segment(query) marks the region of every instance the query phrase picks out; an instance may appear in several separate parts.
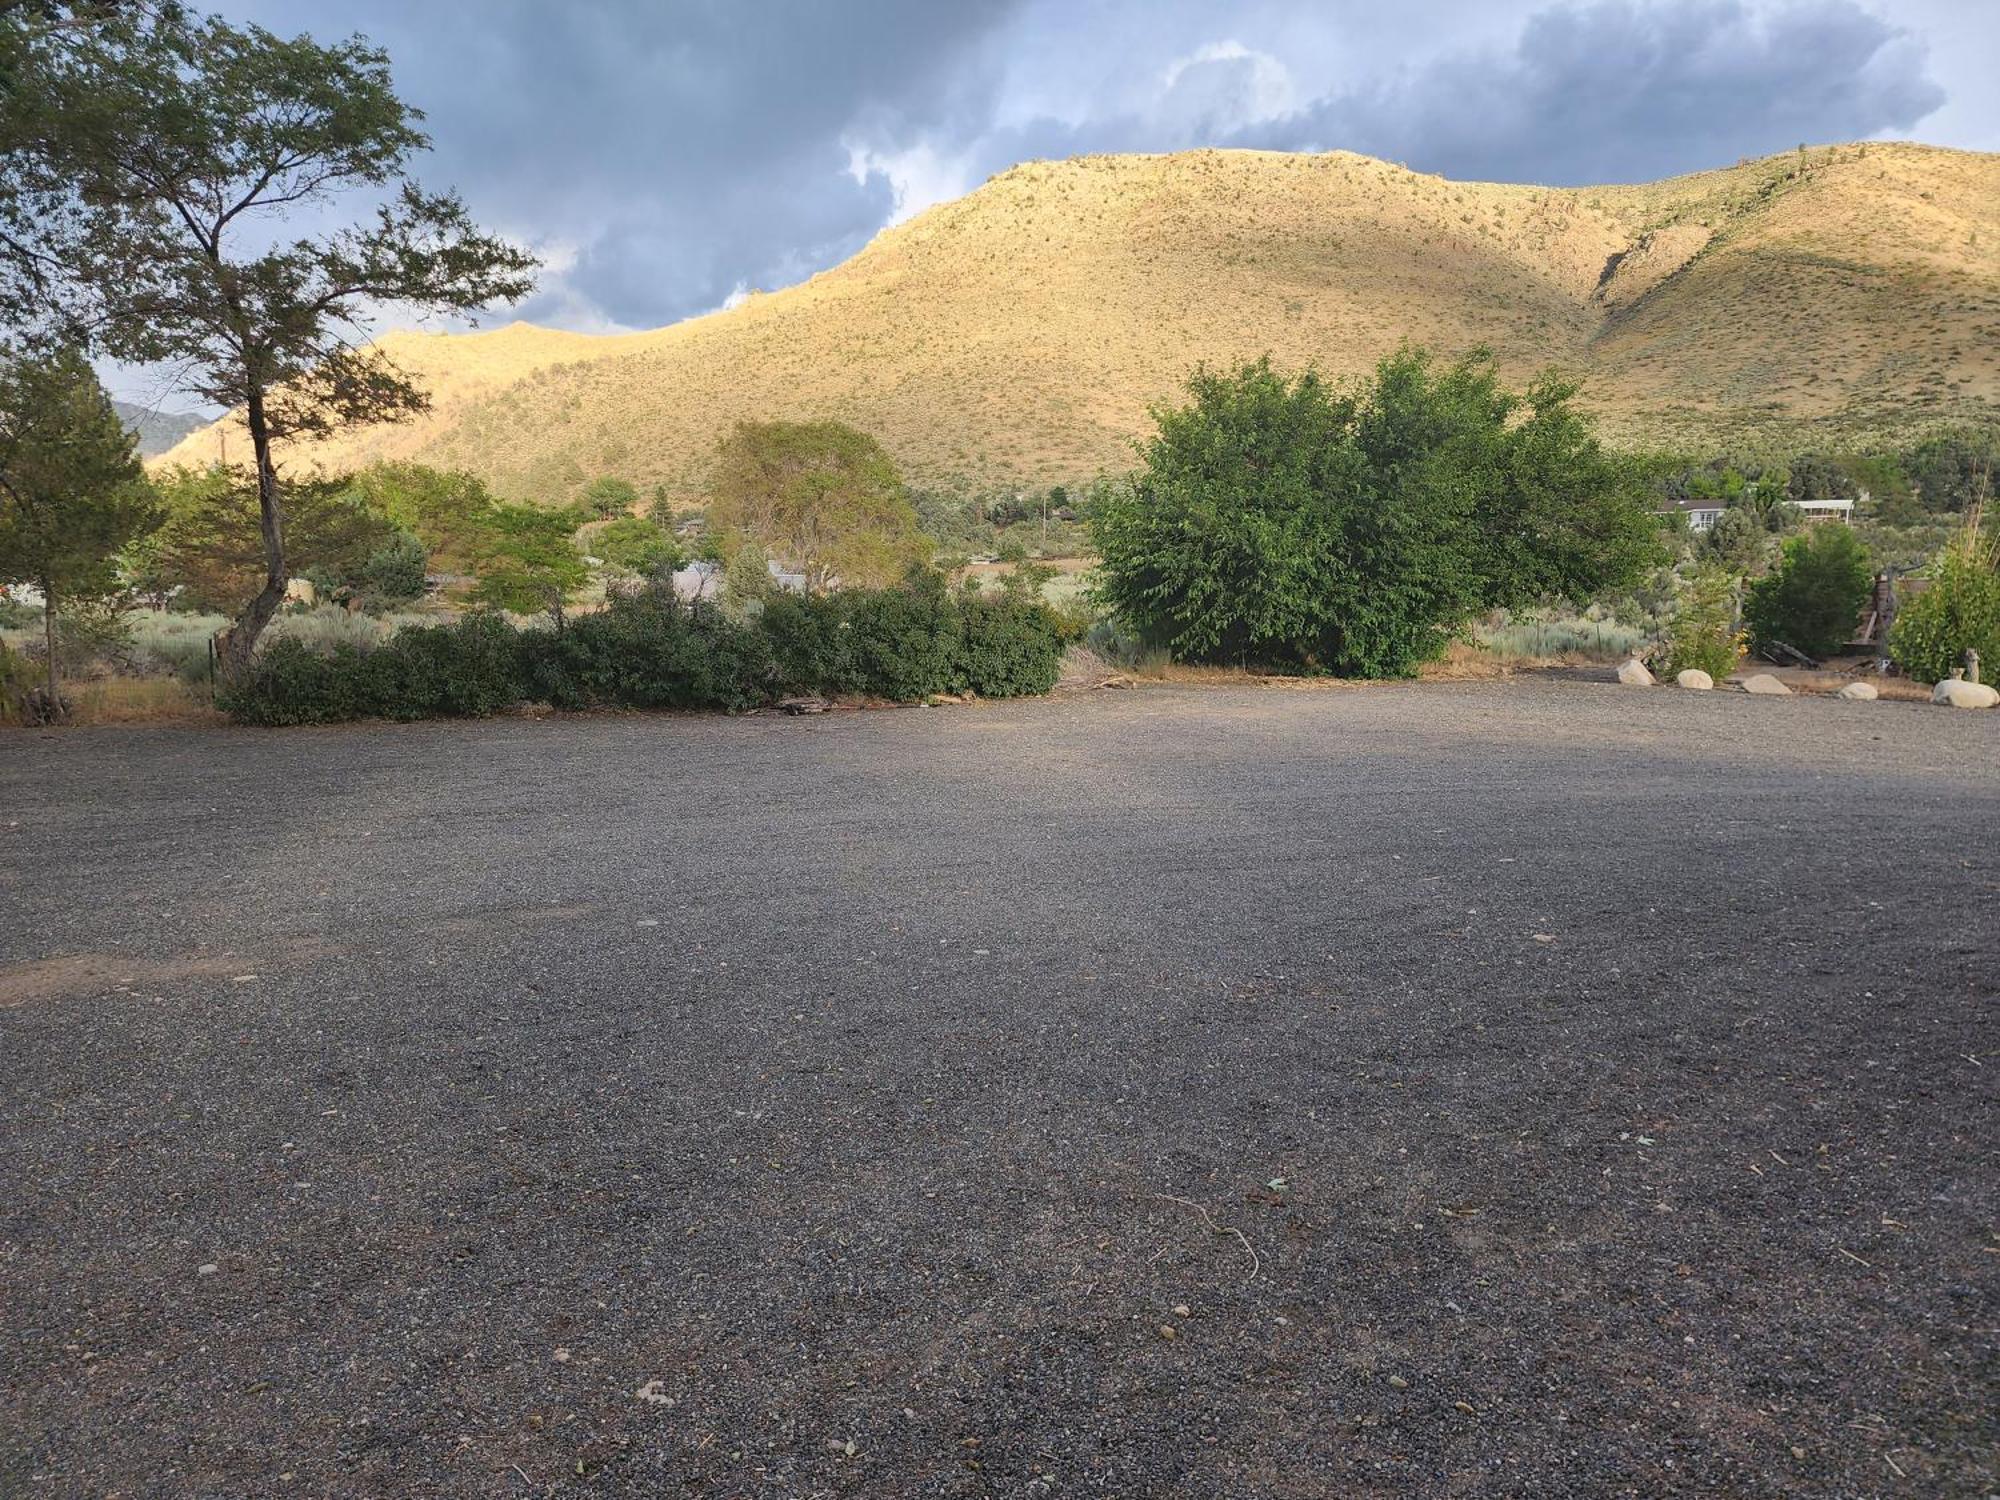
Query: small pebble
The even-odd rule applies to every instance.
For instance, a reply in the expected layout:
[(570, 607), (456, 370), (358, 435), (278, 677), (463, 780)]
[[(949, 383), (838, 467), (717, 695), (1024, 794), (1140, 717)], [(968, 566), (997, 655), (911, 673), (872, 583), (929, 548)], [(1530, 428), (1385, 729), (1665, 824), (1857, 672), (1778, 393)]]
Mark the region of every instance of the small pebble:
[(1399, 1375), (1390, 1375), (1387, 1382), (1391, 1388), (1400, 1390), (1408, 1388), (1408, 1381)]
[(210, 1276), (218, 1273), (220, 1268), (217, 1263), (205, 1263), (198, 1266), (196, 1275), (201, 1276)]
[(1158, 1331), (1160, 1336), (1164, 1339), (1171, 1340), (1177, 1337), (1177, 1331), (1172, 1325), (1161, 1324)]
[(1185, 1304), (1176, 1304), (1172, 1310), (1175, 1315), (1179, 1317), (1185, 1318), (1191, 1315), (1189, 1306)]

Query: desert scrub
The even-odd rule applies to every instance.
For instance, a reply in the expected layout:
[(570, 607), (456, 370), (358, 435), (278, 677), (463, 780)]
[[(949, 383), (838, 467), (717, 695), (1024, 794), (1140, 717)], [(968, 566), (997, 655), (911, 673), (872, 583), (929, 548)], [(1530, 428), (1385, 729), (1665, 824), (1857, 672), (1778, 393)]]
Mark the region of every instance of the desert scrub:
[(1690, 669), (1704, 671), (1718, 684), (1735, 671), (1743, 654), (1746, 636), (1736, 628), (1736, 578), (1727, 572), (1713, 567), (1699, 570), (1689, 580), (1678, 607), (1669, 622), (1655, 660), (1662, 676), (1671, 677)]
[(2000, 552), (1990, 543), (1968, 538), (1944, 553), (1935, 564), (1930, 585), (1899, 611), (1889, 636), (1890, 656), (1908, 676), (1923, 682), (1937, 682), (1964, 665), (1964, 652), (1976, 649), (1982, 660), (1982, 674), (1990, 682), (2000, 671), (2000, 567)]

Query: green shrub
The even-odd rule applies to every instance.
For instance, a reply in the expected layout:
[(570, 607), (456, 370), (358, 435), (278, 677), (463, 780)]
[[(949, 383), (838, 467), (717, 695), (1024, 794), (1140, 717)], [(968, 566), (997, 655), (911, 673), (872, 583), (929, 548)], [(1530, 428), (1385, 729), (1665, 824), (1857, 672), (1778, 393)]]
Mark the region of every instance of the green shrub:
[(958, 602), (962, 621), (956, 675), (960, 689), (995, 698), (1048, 693), (1060, 674), (1062, 651), (1076, 633), (1046, 606), (1017, 599), (969, 599)]
[(614, 597), (603, 612), (574, 619), (563, 631), (530, 635), (524, 655), (523, 695), (569, 709), (598, 705), (654, 709), (717, 709), (734, 712), (768, 701), (776, 673), (768, 644), (755, 628), (734, 622), (709, 602), (683, 603), (666, 590), (651, 590), (635, 595)]
[(1681, 600), (1667, 626), (1662, 646), (1653, 659), (1661, 676), (1670, 677), (1689, 669), (1702, 670), (1719, 684), (1735, 671), (1743, 653), (1744, 636), (1736, 630), (1736, 581), (1732, 574), (1716, 568), (1703, 568), (1690, 579)]
[(1982, 676), (1990, 682), (2000, 675), (2000, 561), (1991, 545), (1967, 540), (1950, 548), (1937, 560), (1929, 586), (1899, 610), (1889, 636), (1890, 656), (1910, 677), (1923, 682), (1938, 682), (1962, 665), (1965, 650), (1976, 649), (1982, 660)]
[(381, 608), (414, 601), (425, 596), (428, 586), (428, 552), (421, 540), (409, 532), (398, 532), (394, 539), (367, 557), (355, 571), (353, 582), (355, 591), (370, 607)]
[(847, 629), (847, 669), (844, 680), (833, 690), (858, 693), (900, 702), (920, 701), (936, 694), (955, 690), (954, 666), (960, 650), (960, 613), (937, 574), (914, 574), (901, 586), (840, 597)]
[(753, 620), (736, 620), (711, 602), (684, 603), (662, 588), (614, 598), (599, 613), (578, 617), (561, 630), (517, 629), (501, 616), (480, 613), (447, 625), (407, 627), (371, 650), (346, 641), (318, 651), (295, 637), (274, 638), (244, 678), (223, 688), (217, 701), (240, 722), (271, 725), (321, 723), (364, 717), (480, 716), (519, 701), (545, 701), (565, 710), (599, 706), (740, 711), (792, 692), (871, 696), (909, 702), (960, 689), (994, 697), (1046, 692), (1056, 680), (1070, 628), (1047, 606), (1017, 598), (955, 599), (935, 576), (915, 576), (898, 588), (812, 597), (776, 595)]
[(1777, 567), (1749, 584), (1743, 612), (1753, 641), (1762, 646), (1782, 642), (1816, 658), (1834, 653), (1851, 638), (1873, 584), (1867, 555), (1859, 538), (1846, 525), (1822, 524), (1786, 541)]
[(1573, 406), (1571, 387), (1543, 378), (1522, 396), (1501, 389), (1489, 358), (1477, 355), (1443, 367), (1408, 349), (1382, 361), (1366, 386), (1337, 393), (1311, 373), (1289, 380), (1263, 360), (1226, 375), (1196, 372), (1187, 408), (1154, 412), (1158, 429), (1129, 488), (1092, 500), (1089, 523), (1102, 562), (1098, 598), (1181, 659), (1297, 666), (1363, 677), (1410, 676), (1487, 611), (1548, 600), (1580, 600), (1636, 580), (1659, 551), (1657, 526), (1642, 502), (1640, 469), (1603, 451)]
[(503, 618), (481, 613), (445, 625), (408, 627), (370, 651), (345, 642), (319, 652), (297, 638), (275, 638), (257, 657), (247, 675), (220, 687), (217, 704), (240, 722), (265, 725), (324, 723), (367, 717), (410, 719), (440, 716), (487, 716), (522, 698), (520, 633)]

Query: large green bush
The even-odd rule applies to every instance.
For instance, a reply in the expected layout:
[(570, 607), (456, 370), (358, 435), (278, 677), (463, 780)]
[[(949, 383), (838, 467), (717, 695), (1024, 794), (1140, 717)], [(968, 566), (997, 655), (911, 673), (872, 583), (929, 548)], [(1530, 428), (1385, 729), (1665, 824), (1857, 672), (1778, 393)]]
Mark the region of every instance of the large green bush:
[(1336, 392), (1311, 373), (1289, 380), (1262, 361), (1225, 376), (1199, 371), (1190, 382), (1191, 405), (1154, 412), (1158, 429), (1130, 486), (1093, 504), (1090, 527), (1102, 561), (1099, 595), (1153, 643), (1184, 659), (1283, 664), (1366, 677), (1410, 675), (1489, 609), (1562, 599), (1577, 601), (1636, 579), (1660, 549), (1637, 467), (1603, 452), (1571, 404), (1572, 388), (1543, 379), (1521, 397), (1500, 389), (1490, 359), (1478, 355), (1441, 368), (1420, 351), (1405, 350), (1383, 361), (1365, 387)]
[(892, 589), (772, 598), (753, 619), (737, 620), (709, 602), (684, 603), (662, 588), (613, 598), (601, 612), (575, 618), (559, 630), (519, 630), (499, 615), (477, 614), (448, 625), (406, 628), (372, 651), (341, 643), (324, 652), (287, 638), (269, 644), (246, 677), (223, 688), (218, 702), (240, 722), (275, 725), (331, 722), (362, 717), (411, 718), (488, 715), (515, 702), (540, 701), (568, 710), (595, 706), (740, 711), (791, 693), (868, 696), (908, 702), (959, 690), (995, 697), (1047, 691), (1055, 682), (1069, 629), (1047, 606), (1019, 599), (981, 600), (950, 595), (934, 575), (922, 575)]
[(1976, 649), (1982, 660), (1982, 675), (1990, 682), (2000, 673), (2000, 566), (1993, 546), (1968, 540), (1952, 546), (1937, 560), (1929, 586), (1900, 609), (1889, 636), (1890, 656), (1912, 678), (1926, 682), (1939, 682), (1962, 664), (1965, 650)]
[(1782, 642), (1814, 657), (1833, 654), (1851, 638), (1872, 588), (1872, 576), (1865, 548), (1849, 526), (1824, 523), (1786, 541), (1777, 567), (1749, 584), (1743, 612), (1753, 641), (1761, 646)]

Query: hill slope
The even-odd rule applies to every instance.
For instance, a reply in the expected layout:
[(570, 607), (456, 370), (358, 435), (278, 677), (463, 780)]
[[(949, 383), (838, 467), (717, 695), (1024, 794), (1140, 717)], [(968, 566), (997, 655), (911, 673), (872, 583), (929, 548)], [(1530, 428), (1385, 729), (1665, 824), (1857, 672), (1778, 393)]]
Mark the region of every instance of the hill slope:
[[(1280, 363), (1353, 374), (1407, 338), (1449, 353), (1486, 344), (1516, 380), (1551, 364), (1580, 379), (1609, 436), (1626, 443), (1772, 443), (1886, 435), (1941, 418), (2000, 416), (2000, 156), (1876, 143), (1808, 150), (1654, 184), (1580, 189), (1457, 183), (1346, 153), (1199, 152), (1026, 164), (884, 233), (842, 266), (739, 307), (650, 332), (602, 338), (517, 325), (479, 334), (390, 333), (382, 347), (433, 390), (435, 410), (418, 423), (350, 435), (293, 459), (336, 468), (390, 455), (474, 470), (511, 497), (558, 500), (600, 472), (693, 494), (716, 436), (739, 418), (838, 416), (879, 436), (915, 481), (1053, 483), (1125, 465), (1150, 403), (1173, 395), (1190, 366), (1273, 354)], [(168, 461), (207, 463), (223, 441), (212, 427), (179, 444)]]
[(204, 417), (183, 413), (157, 411), (145, 405), (113, 399), (112, 405), (121, 422), (138, 440), (138, 452), (142, 458), (151, 458), (167, 452), (189, 435), (208, 425)]

